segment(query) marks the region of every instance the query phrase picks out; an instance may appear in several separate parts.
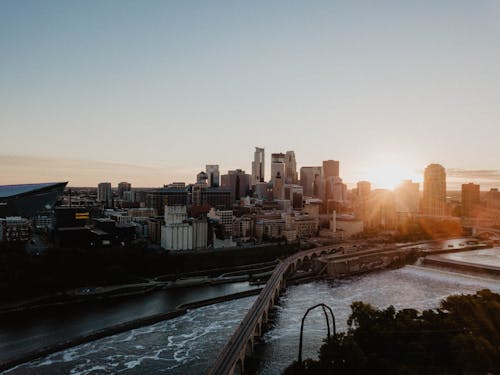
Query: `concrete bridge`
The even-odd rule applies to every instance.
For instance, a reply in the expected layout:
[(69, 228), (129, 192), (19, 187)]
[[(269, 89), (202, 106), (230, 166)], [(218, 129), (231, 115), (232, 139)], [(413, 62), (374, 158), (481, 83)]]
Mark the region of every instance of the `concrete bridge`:
[(482, 236), (486, 235), (491, 236), (500, 236), (500, 229), (496, 228), (488, 227), (483, 227), (475, 226), (477, 227), (472, 227), (473, 231), (473, 233), (472, 234), (476, 236)]
[(277, 265), (273, 273), (260, 294), (228, 342), (219, 355), (215, 363), (209, 372), (210, 375), (231, 375), (235, 373), (243, 373), (244, 369), (245, 360), (253, 351), (256, 338), (262, 336), (264, 325), (268, 322), (270, 311), (278, 300), (280, 293), (286, 286), (286, 277), (295, 271), (300, 263), (305, 261), (309, 261), (320, 256), (334, 253), (343, 248), (333, 245), (331, 245), (300, 252), (289, 257)]

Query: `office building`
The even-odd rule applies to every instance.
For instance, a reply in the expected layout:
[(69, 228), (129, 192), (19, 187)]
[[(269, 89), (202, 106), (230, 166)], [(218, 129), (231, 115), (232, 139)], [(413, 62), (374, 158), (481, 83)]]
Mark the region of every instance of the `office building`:
[(277, 174), (274, 178), (273, 191), (273, 198), (276, 200), (282, 200), (284, 196), (283, 185), (283, 180), (281, 175), (278, 171)]
[(284, 199), (292, 201), (291, 202), (292, 206), (294, 210), (302, 209), (303, 205), (303, 190), (302, 186), (293, 184), (285, 184), (284, 187)]
[(323, 161), (323, 175), (325, 179), (327, 179), (331, 177), (339, 177), (339, 161), (333, 160), (325, 160), (327, 161)]
[(446, 175), (444, 167), (438, 164), (431, 164), (426, 167), (424, 174), (423, 206), (423, 214), (431, 216), (446, 216)]
[(206, 175), (203, 171), (202, 174), (198, 174), (198, 181), (192, 186), (191, 195), (191, 201), (192, 205), (196, 206), (200, 206), (203, 204), (203, 200), (202, 195), (203, 191), (207, 189), (208, 186), (206, 180), (202, 178)]
[(300, 167), (300, 184), (303, 188), (303, 192), (304, 196), (311, 197), (319, 197), (319, 187), (322, 174), (322, 166), (311, 166), (309, 167)]
[(462, 184), (461, 194), (462, 198), (462, 215), (466, 217), (471, 217), (477, 214), (476, 210), (480, 202), (480, 185), (472, 183)]
[(332, 176), (328, 177), (325, 177), (324, 182), (325, 192), (324, 196), (326, 200), (330, 200), (334, 202), (343, 202), (346, 200), (347, 192), (347, 186), (345, 185), (340, 177)]
[(131, 184), (127, 182), (120, 182), (118, 185), (117, 192), (118, 196), (120, 199), (124, 199), (124, 193), (130, 191), (131, 191)]
[(281, 153), (273, 153), (271, 156), (271, 183), (274, 187), (276, 176), (279, 174), (281, 177), (283, 183), (284, 183), (285, 171), (285, 154)]
[(285, 167), (285, 183), (288, 184), (297, 184), (298, 182), (297, 166), (294, 151), (287, 151), (285, 155), (285, 161), (284, 159)]
[(254, 185), (259, 182), (265, 182), (265, 153), (264, 148), (255, 147), (254, 160), (252, 163), (252, 171), (251, 184)]
[(208, 214), (209, 218), (218, 222), (222, 229), (224, 238), (231, 238), (233, 233), (233, 210), (216, 210), (212, 208)]
[(112, 208), (113, 204), (113, 199), (112, 192), (111, 183), (107, 182), (103, 182), (98, 184), (97, 191), (97, 201), (101, 203), (107, 208)]
[(220, 180), (219, 165), (206, 165), (206, 173), (208, 177), (208, 186), (211, 187), (219, 187), (220, 185)]
[(242, 198), (249, 195), (251, 187), (251, 176), (240, 169), (228, 171), (228, 174), (221, 176), (221, 183), (222, 187), (228, 189), (230, 192), (231, 202), (239, 201)]
[(367, 181), (358, 181), (357, 184), (356, 196), (359, 198), (366, 198), (370, 195), (371, 189), (371, 183)]
[(206, 204), (217, 209), (224, 210), (229, 210), (232, 206), (231, 193), (230, 189), (224, 188), (206, 188), (201, 191), (201, 205)]
[(500, 210), (500, 192), (498, 188), (491, 188), (486, 194), (485, 201), (486, 199), (486, 208), (492, 210)]
[(146, 203), (147, 207), (155, 209), (158, 215), (162, 216), (164, 213), (165, 206), (186, 205), (188, 204), (188, 193), (186, 189), (168, 188), (164, 188), (160, 189), (157, 189), (147, 193), (146, 199)]

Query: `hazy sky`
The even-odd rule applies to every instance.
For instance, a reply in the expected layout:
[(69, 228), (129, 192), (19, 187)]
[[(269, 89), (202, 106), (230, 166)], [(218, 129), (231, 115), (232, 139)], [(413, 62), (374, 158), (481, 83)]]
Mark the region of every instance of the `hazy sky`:
[(268, 162), (271, 152), (295, 150), (298, 166), (319, 165), (324, 158), (341, 161), (341, 175), (347, 183), (368, 178), (377, 186), (391, 185), (395, 179), (413, 178), (420, 181), (423, 168), (432, 161), (443, 164), (459, 181), (470, 180), (500, 188), (500, 1), (235, 1), (0, 1), (0, 184), (69, 179), (71, 185), (95, 185), (101, 181), (117, 182), (127, 180), (136, 186), (156, 186), (179, 180), (191, 181), (206, 164), (219, 164), (223, 172), (240, 167), (250, 173), (254, 146), (265, 146)]

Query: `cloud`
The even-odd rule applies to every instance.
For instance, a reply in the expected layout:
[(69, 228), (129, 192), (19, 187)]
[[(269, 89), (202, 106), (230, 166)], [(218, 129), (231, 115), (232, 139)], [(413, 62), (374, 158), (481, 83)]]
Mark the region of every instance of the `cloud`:
[(455, 178), (460, 179), (483, 180), (500, 181), (500, 170), (472, 170), (452, 168), (446, 170), (447, 177)]

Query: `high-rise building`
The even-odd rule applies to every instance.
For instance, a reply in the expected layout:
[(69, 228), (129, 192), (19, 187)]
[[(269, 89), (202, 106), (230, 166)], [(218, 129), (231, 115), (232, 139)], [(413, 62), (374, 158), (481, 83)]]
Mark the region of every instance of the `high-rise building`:
[(491, 188), (486, 194), (485, 201), (486, 199), (486, 208), (494, 210), (500, 210), (500, 192), (498, 188)]
[(371, 189), (371, 183), (367, 181), (359, 181), (357, 184), (357, 189), (356, 193), (357, 197), (362, 198), (366, 198), (370, 195)]
[(123, 199), (124, 197), (124, 193), (131, 190), (131, 184), (127, 182), (121, 182), (118, 184), (117, 193), (119, 198)]
[(265, 152), (264, 148), (255, 147), (254, 160), (252, 163), (252, 177), (251, 184), (254, 185), (259, 182), (265, 182)]
[(334, 177), (330, 176), (330, 177), (325, 178), (324, 182), (325, 190), (325, 199), (330, 200), (336, 202), (342, 202), (346, 200), (347, 192), (347, 186), (343, 182), (340, 177)]
[(285, 155), (285, 183), (290, 184), (298, 184), (297, 166), (294, 151), (287, 151)]
[(285, 174), (285, 154), (281, 153), (273, 153), (271, 156), (271, 183), (274, 187), (276, 176), (279, 174), (282, 181), (283, 182)]
[(312, 166), (310, 167), (300, 167), (300, 184), (303, 188), (303, 192), (304, 196), (313, 197), (319, 197), (319, 184), (322, 174), (322, 166)]
[(396, 211), (399, 212), (409, 213), (413, 214), (418, 212), (420, 194), (419, 189), (419, 183), (413, 182), (410, 180), (405, 180), (394, 190), (394, 195)]
[(220, 180), (219, 165), (206, 165), (206, 173), (208, 177), (208, 186), (211, 187), (219, 187), (220, 185)]
[(436, 216), (446, 216), (446, 173), (444, 167), (439, 164), (431, 164), (426, 167), (424, 174), (423, 206), (423, 212), (425, 215)]
[(277, 174), (274, 178), (273, 191), (273, 195), (274, 199), (283, 199), (284, 195), (283, 184), (283, 180), (281, 175), (278, 171)]
[(303, 187), (299, 185), (293, 184), (285, 184), (284, 187), (284, 199), (286, 200), (290, 200), (293, 208), (296, 209), (302, 209), (303, 205)]
[(339, 177), (339, 161), (333, 160), (325, 160), (327, 161), (323, 161), (323, 174), (326, 180), (327, 179), (331, 177)]
[(209, 177), (207, 173), (203, 171), (202, 171), (197, 174), (196, 179), (197, 183), (201, 183), (207, 185), (208, 188), (208, 179)]
[(462, 215), (466, 217), (472, 217), (474, 214), (474, 209), (479, 205), (480, 201), (480, 185), (472, 183), (462, 184), (462, 188), (461, 192), (462, 198)]
[(228, 174), (221, 176), (221, 183), (222, 187), (229, 189), (231, 193), (231, 201), (235, 202), (248, 195), (250, 190), (251, 184), (251, 176), (240, 169), (228, 171)]
[(146, 198), (146, 203), (147, 207), (156, 209), (158, 215), (163, 215), (166, 205), (170, 206), (181, 205), (183, 206), (188, 204), (188, 193), (186, 189), (168, 188), (164, 188), (162, 189), (158, 189), (148, 192)]
[(111, 183), (107, 182), (103, 182), (98, 184), (97, 191), (97, 200), (98, 202), (102, 202), (106, 208), (108, 208), (112, 207), (112, 192)]
[(222, 188), (206, 188), (202, 190), (201, 195), (201, 204), (207, 204), (214, 208), (223, 210), (227, 210), (231, 209), (232, 204), (231, 195), (231, 191), (227, 188)]

